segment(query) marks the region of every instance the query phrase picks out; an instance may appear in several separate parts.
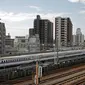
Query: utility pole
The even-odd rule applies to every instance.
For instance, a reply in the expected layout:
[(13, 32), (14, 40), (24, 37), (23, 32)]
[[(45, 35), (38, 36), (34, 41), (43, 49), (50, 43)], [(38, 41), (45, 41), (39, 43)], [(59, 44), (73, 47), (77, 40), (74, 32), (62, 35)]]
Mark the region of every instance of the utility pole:
[(35, 81), (36, 85), (39, 85), (38, 74), (38, 66), (39, 68), (38, 62), (39, 60), (37, 55), (36, 66), (36, 70)]
[[(59, 60), (58, 53), (58, 38), (56, 38), (54, 49), (54, 53), (55, 52), (54, 54), (55, 54), (54, 59), (54, 64), (58, 64)], [(57, 50), (57, 56), (55, 53), (56, 53)], [(55, 57), (56, 57), (56, 58), (55, 59)]]
[(54, 64), (57, 64), (56, 59), (56, 48), (54, 43)]
[(36, 62), (36, 78), (35, 76), (36, 80), (36, 85), (39, 85), (38, 78), (38, 59)]
[(58, 49), (59, 51), (58, 46), (58, 36), (57, 39), (57, 65), (59, 60), (58, 53)]

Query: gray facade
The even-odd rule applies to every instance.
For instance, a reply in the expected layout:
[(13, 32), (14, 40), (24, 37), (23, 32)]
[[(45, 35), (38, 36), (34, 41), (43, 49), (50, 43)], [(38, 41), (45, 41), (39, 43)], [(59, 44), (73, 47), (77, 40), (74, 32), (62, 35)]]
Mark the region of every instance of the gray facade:
[(16, 36), (14, 40), (14, 46), (19, 53), (24, 53), (28, 52), (28, 39), (25, 38), (25, 36)]
[(34, 30), (35, 34), (39, 34), (40, 44), (41, 50), (44, 49), (46, 50), (47, 49), (51, 48), (53, 45), (53, 23), (51, 22), (47, 19), (41, 19), (39, 15), (37, 15), (37, 19), (34, 20)]
[(8, 33), (8, 35), (6, 35), (5, 42), (5, 47), (7, 45), (13, 47), (14, 47), (14, 39), (11, 39), (11, 37)]
[(28, 39), (28, 51), (31, 52), (40, 52), (40, 44), (39, 35), (37, 34), (33, 36)]
[(35, 36), (34, 35), (34, 30), (35, 29), (31, 28), (29, 30), (29, 37)]
[(59, 17), (55, 18), (55, 42), (58, 43), (59, 48), (60, 47), (65, 46), (65, 47), (68, 46), (72, 46), (72, 23), (70, 19), (71, 18), (64, 18)]
[(76, 33), (76, 46), (83, 46), (84, 42), (84, 35), (82, 33), (80, 28), (77, 28)]
[(5, 53), (5, 39), (6, 33), (5, 24), (1, 22), (0, 23), (0, 55), (4, 55)]

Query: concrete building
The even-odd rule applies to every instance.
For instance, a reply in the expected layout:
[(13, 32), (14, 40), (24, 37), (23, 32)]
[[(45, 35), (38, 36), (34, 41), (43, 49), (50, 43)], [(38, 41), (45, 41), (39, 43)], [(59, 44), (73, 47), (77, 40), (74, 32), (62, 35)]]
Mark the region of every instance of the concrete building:
[(33, 35), (35, 36), (29, 37), (28, 42), (28, 48), (29, 52), (40, 52), (40, 44), (39, 35), (37, 34)]
[(8, 35), (6, 35), (5, 41), (5, 45), (10, 45), (8, 46), (14, 47), (14, 39), (11, 39), (11, 37), (9, 33)]
[(67, 18), (57, 17), (55, 19), (55, 39), (56, 45), (58, 41), (58, 46), (61, 47), (63, 46), (64, 47), (73, 45), (72, 44), (72, 23), (70, 19), (71, 18)]
[(76, 45), (78, 46), (82, 46), (84, 43), (84, 35), (82, 33), (80, 28), (77, 28), (76, 33)]
[(39, 15), (37, 15), (37, 17), (34, 21), (34, 30), (35, 34), (39, 34), (40, 44), (41, 51), (43, 47), (45, 50), (51, 48), (53, 45), (53, 23), (51, 22), (47, 19), (41, 19)]
[(28, 40), (28, 38), (27, 40), (25, 36), (16, 36), (14, 40), (14, 46), (19, 53), (27, 53), (28, 51), (28, 42), (27, 44)]
[(26, 34), (25, 39), (28, 39), (29, 37), (29, 35), (27, 35)]
[[(41, 19), (39, 15), (37, 15), (37, 17), (34, 21), (34, 30), (35, 34), (40, 34), (40, 28), (41, 30), (40, 25), (40, 21)], [(40, 37), (40, 36), (39, 35), (39, 37)]]
[(35, 29), (31, 28), (29, 30), (29, 37), (35, 36), (34, 35), (34, 30)]
[(76, 35), (73, 35), (72, 40), (73, 38), (72, 42), (72, 46), (76, 46)]
[(5, 53), (5, 39), (6, 33), (5, 24), (1, 22), (0, 23), (0, 55), (4, 55)]
[(11, 39), (11, 37), (9, 33), (7, 36), (6, 34), (5, 43), (5, 50), (6, 50), (5, 54), (14, 54), (16, 52), (14, 48), (14, 39)]

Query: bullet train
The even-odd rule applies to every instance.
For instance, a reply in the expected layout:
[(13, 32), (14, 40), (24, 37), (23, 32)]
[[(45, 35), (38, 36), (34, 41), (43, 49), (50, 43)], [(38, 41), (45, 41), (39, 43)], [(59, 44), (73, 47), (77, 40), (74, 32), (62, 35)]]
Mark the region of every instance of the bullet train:
[[(35, 54), (23, 55), (13, 56), (5, 57), (1, 57), (0, 60), (0, 64), (7, 63), (19, 62), (33, 60), (40, 59), (44, 58), (53, 57), (57, 55), (57, 52), (48, 52), (46, 53), (39, 53)], [(66, 55), (68, 55), (71, 56), (69, 55), (81, 54), (85, 54), (85, 50), (73, 50), (69, 51), (62, 51), (58, 52), (59, 58), (63, 57), (61, 58), (66, 57)], [(67, 56), (67, 57), (68, 57), (69, 56)]]

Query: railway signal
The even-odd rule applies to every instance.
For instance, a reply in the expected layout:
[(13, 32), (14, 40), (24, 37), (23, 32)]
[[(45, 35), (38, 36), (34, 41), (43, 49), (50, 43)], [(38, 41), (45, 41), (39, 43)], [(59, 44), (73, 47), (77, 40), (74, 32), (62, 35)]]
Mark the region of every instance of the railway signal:
[(42, 66), (38, 66), (38, 77), (41, 78), (42, 76)]

